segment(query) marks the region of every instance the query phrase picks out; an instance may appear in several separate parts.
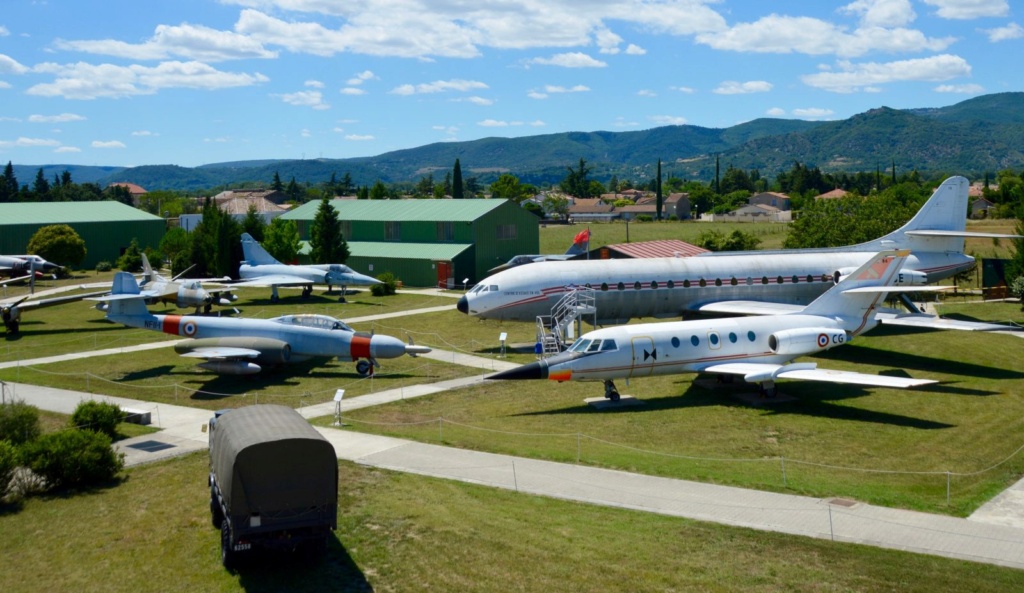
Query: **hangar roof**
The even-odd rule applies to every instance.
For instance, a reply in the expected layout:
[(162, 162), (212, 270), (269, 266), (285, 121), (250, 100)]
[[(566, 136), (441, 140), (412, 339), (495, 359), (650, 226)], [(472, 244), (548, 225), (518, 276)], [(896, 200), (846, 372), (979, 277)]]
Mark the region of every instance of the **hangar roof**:
[[(358, 221), (415, 221), (420, 222), (445, 221), (466, 222), (475, 220), (507, 202), (503, 199), (468, 199), (456, 200), (452, 199), (346, 200), (336, 199), (331, 202), (337, 211), (341, 220)], [(321, 202), (314, 200), (296, 208), (283, 215), (283, 219), (304, 220), (313, 220)]]
[[(406, 259), (440, 260), (442, 261), (451, 260), (473, 245), (468, 244), (448, 243), (408, 243), (386, 242), (347, 242), (352, 257), (380, 257)], [(303, 241), (299, 253), (308, 254), (310, 249), (308, 242)]]
[(89, 201), (87, 202), (28, 202), (0, 203), (0, 225), (29, 225), (98, 222), (117, 222), (147, 220), (162, 220), (161, 218), (116, 201)]

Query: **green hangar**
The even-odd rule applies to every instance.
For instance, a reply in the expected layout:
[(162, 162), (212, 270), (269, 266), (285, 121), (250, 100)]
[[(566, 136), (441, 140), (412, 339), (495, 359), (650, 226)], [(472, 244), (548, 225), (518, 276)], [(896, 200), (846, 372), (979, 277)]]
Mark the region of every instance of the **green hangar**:
[[(346, 264), (359, 272), (375, 276), (389, 271), (406, 286), (432, 286), (455, 287), (467, 279), (470, 285), (485, 277), (488, 270), (518, 254), (537, 253), (539, 249), (538, 218), (514, 203), (503, 199), (442, 199), (370, 200), (336, 199), (330, 202), (338, 213), (351, 254)], [(313, 200), (285, 214), (280, 218), (297, 221), (300, 238), (309, 241), (310, 226), (321, 203)]]
[(158, 246), (166, 231), (166, 220), (116, 201), (90, 201), (86, 202), (24, 202), (0, 203), (0, 254), (9, 255), (25, 254), (30, 239), (41, 227), (65, 223), (73, 228), (84, 241), (87, 253), (80, 267), (84, 269), (93, 268), (100, 261), (114, 262), (129, 245), (133, 238), (137, 239), (140, 248)]

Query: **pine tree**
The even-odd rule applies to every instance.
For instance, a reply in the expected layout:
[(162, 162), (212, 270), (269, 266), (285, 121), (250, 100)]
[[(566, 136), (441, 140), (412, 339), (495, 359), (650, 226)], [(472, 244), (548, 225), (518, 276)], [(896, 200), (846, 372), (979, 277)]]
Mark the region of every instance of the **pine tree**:
[(13, 167), (10, 160), (4, 169), (0, 183), (0, 203), (5, 202), (12, 202), (16, 200), (18, 191), (18, 185), (17, 180), (13, 171)]
[(656, 220), (661, 220), (662, 218), (663, 205), (662, 182), (662, 165), (660, 157), (657, 164), (656, 196)]
[(457, 158), (453, 167), (452, 194), (453, 199), (464, 199), (464, 192), (461, 168), (459, 159)]
[(348, 259), (350, 252), (346, 241), (342, 234), (341, 225), (337, 211), (328, 198), (324, 197), (321, 202), (310, 228), (310, 256), (313, 263), (318, 264), (333, 263), (342, 264)]
[(271, 185), (271, 188), (275, 191), (283, 191), (284, 187), (279, 175), (278, 171), (275, 171)]

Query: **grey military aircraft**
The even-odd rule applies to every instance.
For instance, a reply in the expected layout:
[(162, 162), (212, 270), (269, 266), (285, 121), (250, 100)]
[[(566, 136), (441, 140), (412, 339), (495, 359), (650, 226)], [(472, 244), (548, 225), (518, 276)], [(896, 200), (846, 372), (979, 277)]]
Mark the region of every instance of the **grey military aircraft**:
[[(157, 301), (173, 303), (179, 308), (195, 308), (197, 315), (202, 308), (205, 313), (210, 313), (213, 304), (218, 304), (222, 306), (230, 306), (238, 298), (228, 290), (208, 291), (203, 285), (203, 280), (195, 279), (187, 279), (179, 280), (181, 274), (169, 280), (153, 270), (147, 257), (143, 252), (143, 280), (139, 283), (142, 295), (147, 297), (147, 304), (152, 304)], [(205, 279), (217, 282), (229, 281), (229, 277), (217, 279)]]
[(279, 300), (277, 288), (281, 286), (304, 286), (302, 297), (308, 297), (312, 292), (313, 284), (326, 284), (329, 292), (334, 285), (341, 288), (341, 301), (345, 300), (346, 286), (368, 286), (382, 283), (379, 280), (356, 272), (347, 266), (339, 264), (297, 265), (283, 264), (270, 255), (260, 244), (247, 233), (242, 233), (242, 246), (245, 259), (239, 267), (239, 275), (242, 280), (232, 285), (238, 287), (260, 286), (272, 288), (271, 301)]
[(430, 352), (430, 347), (404, 343), (395, 337), (355, 331), (343, 322), (325, 315), (287, 315), (270, 319), (245, 319), (233, 317), (154, 315), (147, 310), (139, 285), (131, 274), (120, 271), (114, 278), (111, 296), (119, 298), (108, 299), (107, 319), (131, 327), (141, 328), (189, 338), (175, 345), (175, 351), (185, 357), (205, 359), (198, 366), (218, 374), (243, 375), (259, 373), (264, 366), (295, 363), (317, 358), (332, 358), (357, 360), (356, 371), (364, 376), (372, 374), (375, 367), (379, 367), (378, 359), (396, 358), (406, 354), (413, 356)]

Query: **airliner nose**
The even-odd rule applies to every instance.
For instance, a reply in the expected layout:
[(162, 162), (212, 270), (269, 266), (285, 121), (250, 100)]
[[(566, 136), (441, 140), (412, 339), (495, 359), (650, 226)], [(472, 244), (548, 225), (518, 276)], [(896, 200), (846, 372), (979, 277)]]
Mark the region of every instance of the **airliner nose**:
[(457, 305), (457, 310), (464, 314), (468, 314), (468, 298), (464, 295), (458, 300)]

